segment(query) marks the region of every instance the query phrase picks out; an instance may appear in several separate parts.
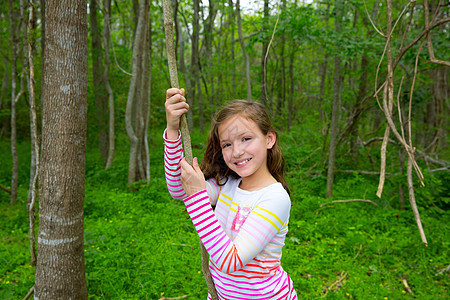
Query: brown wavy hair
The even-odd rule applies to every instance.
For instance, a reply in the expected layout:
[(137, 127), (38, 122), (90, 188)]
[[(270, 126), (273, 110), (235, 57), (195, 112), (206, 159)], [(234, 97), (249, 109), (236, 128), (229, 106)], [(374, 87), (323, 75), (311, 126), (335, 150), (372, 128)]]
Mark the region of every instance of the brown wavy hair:
[(286, 191), (290, 194), (290, 190), (284, 177), (284, 168), (285, 162), (278, 140), (278, 135), (271, 123), (270, 118), (264, 106), (260, 103), (243, 100), (233, 100), (217, 112), (212, 122), (211, 130), (209, 134), (207, 147), (202, 161), (200, 165), (206, 179), (214, 178), (219, 185), (224, 185), (228, 177), (240, 178), (240, 176), (228, 168), (223, 158), (219, 135), (219, 126), (231, 117), (238, 115), (254, 122), (265, 136), (270, 132), (275, 133), (276, 141), (272, 148), (267, 150), (267, 166), (269, 171), (274, 178), (283, 185)]

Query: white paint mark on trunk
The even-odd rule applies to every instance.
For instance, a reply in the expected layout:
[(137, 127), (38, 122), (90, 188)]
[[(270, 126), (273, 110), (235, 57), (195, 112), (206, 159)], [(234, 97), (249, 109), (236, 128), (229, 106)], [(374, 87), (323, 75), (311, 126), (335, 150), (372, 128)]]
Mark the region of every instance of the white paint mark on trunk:
[(49, 240), (38, 237), (38, 244), (42, 244), (54, 246), (58, 245), (72, 242), (78, 240), (78, 237), (71, 238), (57, 239)]

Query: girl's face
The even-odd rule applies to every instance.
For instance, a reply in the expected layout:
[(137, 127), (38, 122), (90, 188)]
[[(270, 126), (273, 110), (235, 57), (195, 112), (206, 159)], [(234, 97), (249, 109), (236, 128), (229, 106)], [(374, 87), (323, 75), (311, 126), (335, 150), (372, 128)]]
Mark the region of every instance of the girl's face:
[(255, 122), (239, 115), (229, 118), (220, 125), (218, 129), (221, 149), (224, 160), (228, 167), (239, 175), (243, 181), (254, 180), (253, 183), (263, 182), (272, 177), (267, 167), (267, 150), (272, 148), (276, 140), (276, 136), (274, 132), (270, 132), (265, 136)]

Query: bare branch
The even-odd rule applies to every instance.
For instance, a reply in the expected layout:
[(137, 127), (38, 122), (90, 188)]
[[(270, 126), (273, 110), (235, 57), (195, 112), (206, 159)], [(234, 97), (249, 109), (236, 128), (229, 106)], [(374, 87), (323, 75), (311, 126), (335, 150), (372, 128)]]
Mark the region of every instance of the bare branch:
[(433, 24), (429, 26), (416, 36), (412, 42), (410, 43), (398, 53), (393, 65), (394, 70), (398, 64), (405, 53), (413, 46), (425, 35), (429, 32), (436, 27), (446, 23), (450, 21), (450, 17), (448, 18), (440, 19)]
[(428, 246), (426, 238), (422, 225), (419, 212), (416, 203), (415, 199), (413, 183), (412, 178), (412, 171), (413, 161), (410, 156), (408, 159), (407, 170), (407, 179), (409, 194), (409, 198), (412, 209), (414, 213), (414, 215), (419, 231), (422, 241), (426, 246)]
[(414, 297), (414, 294), (410, 287), (409, 286), (405, 278), (402, 278), (401, 280), (407, 292), (413, 295)]
[(340, 203), (357, 202), (364, 202), (372, 204), (376, 206), (378, 206), (379, 205), (370, 200), (362, 199), (351, 199), (349, 200), (335, 200), (331, 202), (327, 203), (324, 203), (319, 206), (321, 207), (334, 203)]
[[(436, 60), (433, 47), (430, 33), (427, 33), (427, 43), (430, 60), (433, 63), (444, 65), (450, 67), (450, 62), (440, 60)], [(424, 6), (425, 22), (425, 26), (427, 26), (434, 21), (439, 10), (440, 9), (441, 1), (439, 1), (432, 20), (429, 23), (429, 12), (428, 1), (424, 0)]]
[(364, 0), (364, 4), (366, 13), (369, 20), (376, 31), (377, 32), (382, 36), (385, 37), (387, 36), (379, 30), (376, 26), (372, 20), (372, 19), (368, 12), (367, 7), (365, 0)]
[[(264, 61), (264, 78), (266, 77), (267, 69), (267, 60), (268, 54), (270, 50), (270, 47), (272, 43), (274, 36), (278, 23), (280, 15), (279, 13), (272, 33), (271, 39), (267, 48), (267, 50), (265, 54)], [(265, 99), (268, 99), (267, 90), (267, 86), (265, 83), (264, 85)]]
[(0, 189), (10, 194), (12, 193), (11, 190), (1, 185), (0, 184)]
[(26, 295), (23, 299), (23, 300), (27, 300), (28, 299), (33, 295), (35, 287), (35, 285), (33, 285), (33, 286)]

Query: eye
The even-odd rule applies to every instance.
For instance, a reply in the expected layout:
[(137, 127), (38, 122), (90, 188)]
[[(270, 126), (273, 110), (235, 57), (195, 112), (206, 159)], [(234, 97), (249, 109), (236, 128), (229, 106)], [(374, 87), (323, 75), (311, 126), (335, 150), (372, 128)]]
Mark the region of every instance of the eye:
[(243, 142), (251, 140), (251, 138), (249, 137), (243, 137), (242, 140)]
[(222, 146), (222, 149), (224, 149), (230, 146), (232, 144), (228, 143), (224, 143)]

